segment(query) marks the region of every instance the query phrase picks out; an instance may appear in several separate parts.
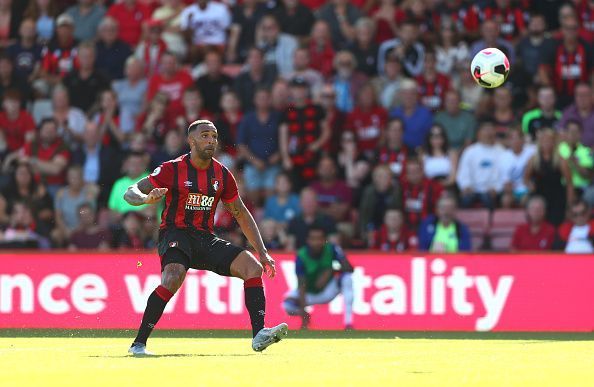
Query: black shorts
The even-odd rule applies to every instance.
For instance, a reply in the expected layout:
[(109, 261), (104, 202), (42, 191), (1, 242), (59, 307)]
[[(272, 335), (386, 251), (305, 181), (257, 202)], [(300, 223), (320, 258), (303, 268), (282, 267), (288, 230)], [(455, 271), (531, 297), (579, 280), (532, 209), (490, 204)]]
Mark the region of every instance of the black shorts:
[[(229, 242), (207, 232), (190, 229), (168, 228), (159, 230), (158, 247), (158, 252), (161, 259), (161, 271), (163, 271), (165, 266), (170, 263), (179, 263), (188, 268), (211, 271), (224, 276), (231, 276), (230, 267), (233, 261), (244, 249), (240, 247), (233, 245)], [(165, 257), (166, 251), (172, 248), (178, 249), (185, 254), (176, 254), (173, 259)]]

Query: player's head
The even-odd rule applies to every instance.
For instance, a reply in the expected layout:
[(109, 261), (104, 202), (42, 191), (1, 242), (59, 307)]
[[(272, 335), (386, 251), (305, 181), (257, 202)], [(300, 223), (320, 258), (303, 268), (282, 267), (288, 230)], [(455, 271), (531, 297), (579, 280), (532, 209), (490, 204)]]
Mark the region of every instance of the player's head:
[(306, 241), (307, 245), (311, 252), (315, 254), (319, 254), (322, 250), (326, 242), (326, 237), (327, 237), (325, 228), (321, 224), (314, 223), (309, 227)]
[(214, 124), (208, 120), (197, 120), (190, 124), (187, 130), (188, 138), (188, 143), (192, 153), (198, 155), (199, 158), (203, 160), (207, 160), (212, 158), (216, 150), (218, 143), (218, 131)]

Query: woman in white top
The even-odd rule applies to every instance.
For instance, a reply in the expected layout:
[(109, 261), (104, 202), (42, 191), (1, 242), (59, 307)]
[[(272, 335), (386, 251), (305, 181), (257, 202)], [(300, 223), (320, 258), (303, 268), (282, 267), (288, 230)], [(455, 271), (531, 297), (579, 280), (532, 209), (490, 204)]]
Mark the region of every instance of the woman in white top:
[(469, 50), (467, 44), (458, 38), (455, 26), (450, 22), (443, 22), (438, 37), (438, 43), (435, 50), (437, 62), (436, 68), (438, 72), (445, 74), (452, 74), (455, 69), (463, 66), (469, 58)]
[(421, 156), (423, 163), (425, 174), (428, 178), (441, 181), (443, 185), (447, 187), (455, 184), (455, 177), (457, 166), (457, 152), (449, 148), (449, 142), (444, 128), (440, 125), (434, 124), (428, 134), (423, 148), (421, 152)]

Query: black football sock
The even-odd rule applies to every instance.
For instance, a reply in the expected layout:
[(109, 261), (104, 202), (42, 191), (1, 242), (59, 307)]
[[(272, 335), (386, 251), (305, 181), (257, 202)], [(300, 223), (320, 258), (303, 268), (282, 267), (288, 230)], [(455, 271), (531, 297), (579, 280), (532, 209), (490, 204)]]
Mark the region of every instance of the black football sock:
[(252, 328), (253, 338), (264, 327), (265, 311), (265, 297), (262, 280), (261, 278), (252, 278), (244, 281), (245, 304), (250, 316)]
[(164, 287), (160, 285), (152, 292), (148, 299), (147, 304), (139, 330), (134, 342), (145, 344), (149, 336), (153, 330), (156, 324), (160, 319), (167, 304), (174, 294)]

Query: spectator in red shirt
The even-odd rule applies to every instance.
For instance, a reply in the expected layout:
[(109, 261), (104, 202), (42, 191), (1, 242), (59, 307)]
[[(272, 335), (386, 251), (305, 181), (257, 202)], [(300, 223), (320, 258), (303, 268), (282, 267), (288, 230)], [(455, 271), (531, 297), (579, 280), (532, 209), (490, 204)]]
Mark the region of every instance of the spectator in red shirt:
[(320, 159), (317, 169), (318, 180), (312, 183), (311, 186), (317, 195), (318, 203), (321, 211), (332, 218), (337, 222), (343, 222), (348, 220), (350, 210), (352, 202), (352, 195), (351, 188), (342, 180), (338, 179), (338, 173), (335, 161), (331, 157), (325, 156)]
[(311, 61), (311, 67), (320, 72), (325, 79), (329, 79), (333, 72), (333, 63), (335, 52), (332, 45), (332, 41), (330, 29), (328, 23), (322, 20), (317, 20), (312, 28), (311, 37), (309, 45), (309, 50)]
[(29, 113), (20, 107), (21, 103), (19, 90), (13, 90), (5, 91), (2, 104), (2, 110), (0, 113), (0, 131), (4, 135), (7, 145), (8, 151), (13, 152), (23, 147), (24, 143), (33, 140), (34, 136), (35, 124), (33, 119)]
[(514, 232), (510, 248), (511, 252), (526, 251), (543, 251), (552, 250), (556, 235), (555, 227), (546, 221), (546, 202), (544, 198), (540, 196), (534, 196), (527, 201), (526, 210), (527, 223), (519, 225)]
[(182, 99), (184, 90), (194, 83), (189, 73), (185, 69), (180, 69), (177, 58), (172, 53), (164, 53), (161, 58), (161, 72), (150, 77), (147, 94), (147, 100), (151, 100), (157, 92), (163, 92), (168, 96), (169, 100), (168, 113), (174, 116), (178, 114), (183, 109), (182, 104)]
[(376, 31), (375, 38), (377, 43), (380, 44), (388, 40), (395, 38), (398, 34), (398, 26), (403, 22), (406, 17), (406, 12), (398, 5), (397, 5), (395, 0), (380, 0), (377, 9), (371, 13), (371, 16), (376, 23)]
[(65, 175), (66, 167), (70, 158), (70, 153), (67, 147), (63, 141), (58, 135), (58, 124), (56, 120), (52, 118), (48, 118), (41, 121), (38, 130), (38, 138), (31, 142), (26, 144), (24, 150), (25, 160), (29, 161), (33, 167), (35, 171), (47, 185), (48, 191), (53, 198), (59, 189), (65, 184)]
[(483, 20), (495, 20), (501, 25), (501, 34), (504, 39), (512, 41), (518, 38), (526, 29), (524, 13), (520, 7), (511, 4), (511, 0), (495, 0), (493, 5), (486, 7), (483, 12)]
[(578, 200), (571, 205), (570, 219), (559, 226), (558, 232), (559, 242), (565, 253), (586, 254), (590, 254), (594, 252), (594, 221), (591, 216), (591, 208), (587, 203), (582, 200)]
[(379, 140), (383, 136), (383, 132), (388, 116), (387, 111), (377, 103), (375, 91), (370, 83), (368, 83), (361, 87), (357, 96), (357, 103), (353, 111), (348, 115), (347, 120), (348, 129), (354, 132), (357, 143), (357, 147), (360, 153), (367, 157), (371, 157), (378, 146)]
[(408, 229), (404, 222), (404, 216), (401, 210), (397, 209), (388, 209), (385, 213), (384, 218), (384, 222), (380, 228), (373, 233), (373, 237), (369, 244), (371, 248), (388, 252), (400, 252), (417, 249), (418, 239), (415, 233)]
[(204, 99), (199, 89), (195, 86), (191, 86), (184, 91), (182, 99), (182, 105), (183, 107), (175, 119), (175, 127), (182, 132), (193, 122), (199, 119), (213, 120), (214, 116), (204, 108)]
[(56, 31), (54, 36), (42, 51), (41, 68), (40, 74), (41, 78), (52, 85), (60, 82), (64, 76), (78, 67), (77, 54), (76, 48), (79, 42), (74, 38), (74, 22), (71, 16), (66, 14), (61, 14), (56, 21)]
[(437, 72), (437, 60), (435, 51), (428, 50), (425, 55), (425, 62), (424, 72), (416, 78), (419, 89), (419, 96), (423, 105), (434, 112), (440, 109), (443, 105), (445, 94), (450, 89), (450, 81), (448, 76)]
[(112, 237), (108, 230), (101, 228), (96, 221), (96, 213), (92, 205), (88, 203), (83, 203), (78, 209), (79, 221), (80, 223), (78, 228), (71, 234), (69, 249), (72, 250), (88, 249), (97, 250), (107, 250), (110, 248)]
[(387, 125), (385, 133), (385, 137), (383, 143), (379, 148), (374, 159), (380, 164), (384, 164), (388, 165), (391, 171), (397, 179), (405, 175), (406, 169), (406, 163), (411, 154), (409, 150), (403, 142), (404, 125), (401, 119), (396, 118), (390, 120)]
[(415, 230), (423, 218), (435, 213), (435, 207), (443, 189), (440, 183), (426, 178), (423, 171), (423, 167), (420, 161), (415, 158), (407, 159), (406, 170), (406, 174), (402, 181), (402, 192), (403, 206), (407, 225)]
[(131, 47), (135, 47), (140, 40), (143, 23), (150, 18), (151, 14), (150, 8), (140, 3), (136, 0), (125, 0), (114, 4), (107, 10), (107, 15), (117, 20), (120, 27), (119, 30), (119, 38), (130, 45)]

